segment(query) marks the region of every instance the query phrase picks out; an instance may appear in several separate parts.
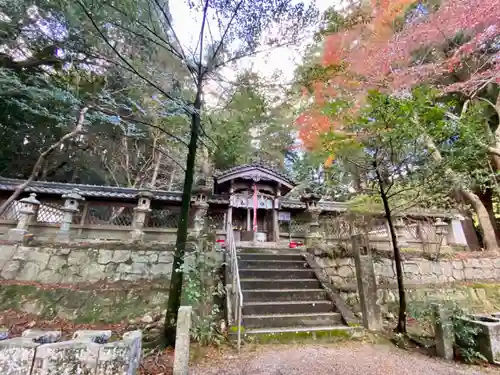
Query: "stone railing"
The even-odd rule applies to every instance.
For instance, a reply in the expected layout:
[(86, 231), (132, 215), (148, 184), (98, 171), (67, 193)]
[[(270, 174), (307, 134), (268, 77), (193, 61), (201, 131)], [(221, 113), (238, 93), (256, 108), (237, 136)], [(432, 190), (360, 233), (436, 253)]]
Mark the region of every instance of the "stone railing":
[[(46, 240), (60, 242), (66, 242), (77, 239), (94, 239), (121, 241), (152, 241), (171, 242), (175, 241), (179, 217), (179, 207), (159, 201), (154, 201), (154, 194), (148, 190), (139, 190), (135, 198), (135, 203), (128, 198), (120, 201), (116, 196), (112, 201), (97, 200), (84, 196), (84, 191), (74, 189), (62, 195), (60, 199), (43, 195), (39, 198), (35, 192), (28, 197), (12, 202), (5, 212), (0, 216), (0, 233), (7, 241), (22, 242), (29, 234), (40, 240)], [(197, 230), (196, 226), (207, 217), (207, 211), (202, 201), (200, 205), (195, 194), (192, 213), (194, 218), (191, 227), (193, 231)], [(210, 225), (218, 229), (217, 233), (220, 237), (224, 237), (224, 231), (220, 229), (225, 219), (224, 215), (218, 212), (211, 212), (208, 216)]]
[[(310, 223), (306, 221), (294, 222), (293, 218), (289, 225), (283, 225), (280, 234), (281, 240), (290, 239), (306, 242), (311, 233), (310, 227), (314, 229), (316, 240), (326, 245), (346, 249), (351, 247), (351, 234), (362, 233), (368, 237), (373, 248), (381, 250), (392, 250), (392, 245), (387, 222), (382, 216), (371, 216), (345, 217), (341, 215), (330, 215), (326, 214), (318, 216), (312, 227)], [(452, 247), (468, 247), (459, 217), (429, 217), (421, 216), (410, 219), (406, 217), (395, 218), (394, 227), (400, 248), (417, 249), (429, 253), (437, 253), (444, 249)], [(291, 234), (284, 230), (290, 229)]]
[(120, 341), (107, 342), (111, 337), (111, 331), (76, 331), (71, 340), (61, 341), (61, 331), (42, 331), (31, 329), (23, 332), (22, 337), (8, 338), (7, 332), (0, 332), (0, 374), (7, 375), (30, 374), (34, 375), (59, 374), (95, 374), (118, 375), (127, 374), (134, 375), (138, 373), (141, 357), (141, 349), (142, 335), (141, 331), (133, 331), (125, 333)]

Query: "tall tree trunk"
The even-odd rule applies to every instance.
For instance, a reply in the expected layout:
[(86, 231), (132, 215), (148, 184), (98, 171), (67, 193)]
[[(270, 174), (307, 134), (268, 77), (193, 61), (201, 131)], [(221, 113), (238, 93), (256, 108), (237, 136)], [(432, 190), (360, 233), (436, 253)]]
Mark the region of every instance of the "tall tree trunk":
[(406, 295), (404, 287), (403, 272), (401, 254), (398, 244), (397, 237), (392, 218), (392, 214), (382, 178), (382, 177), (375, 162), (376, 169), (375, 167), (379, 188), (379, 192), (383, 203), (385, 215), (388, 222), (389, 230), (394, 254), (394, 258), (396, 269), (396, 274), (398, 287), (399, 303), (398, 323), (396, 328), (396, 332), (405, 334), (407, 333), (406, 320), (406, 312), (407, 308)]
[(498, 243), (496, 237), (495, 230), (492, 224), (488, 211), (482, 202), (479, 196), (468, 190), (462, 189), (461, 193), (467, 200), (471, 204), (477, 215), (479, 224), (483, 238), (483, 245), (486, 250), (493, 251), (497, 251), (498, 247)]
[(476, 193), (485, 207), (487, 211), (490, 218), (490, 220), (494, 229), (497, 241), (497, 244), (500, 240), (500, 231), (497, 225), (494, 209), (493, 202), (493, 193), (492, 189), (487, 189), (483, 192), (476, 192)]
[(12, 202), (18, 198), (19, 196), (30, 183), (37, 178), (44, 163), (47, 156), (49, 156), (53, 151), (57, 149), (62, 145), (68, 140), (82, 133), (83, 129), (83, 125), (87, 111), (88, 111), (88, 107), (85, 107), (80, 110), (79, 115), (74, 128), (72, 131), (66, 134), (40, 154), (33, 168), (29, 177), (22, 184), (18, 185), (12, 194), (0, 207), (0, 215), (2, 215)]
[(164, 346), (175, 346), (176, 326), (178, 311), (180, 306), (182, 289), (183, 277), (182, 267), (184, 263), (185, 248), (188, 235), (189, 211), (194, 175), (197, 145), (201, 123), (201, 103), (202, 83), (200, 78), (198, 84), (197, 93), (194, 105), (194, 111), (192, 115), (190, 141), (188, 147), (188, 151), (183, 190), (183, 196), (177, 233), (176, 244), (171, 277), (167, 310), (164, 326)]

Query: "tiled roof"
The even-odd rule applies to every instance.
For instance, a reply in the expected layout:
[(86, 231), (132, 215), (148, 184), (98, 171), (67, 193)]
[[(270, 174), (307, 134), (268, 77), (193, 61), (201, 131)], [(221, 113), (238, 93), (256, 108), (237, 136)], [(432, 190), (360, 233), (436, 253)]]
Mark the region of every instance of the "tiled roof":
[(243, 171), (247, 169), (258, 168), (262, 169), (271, 173), (282, 179), (291, 185), (295, 185), (294, 180), (285, 172), (269, 166), (261, 162), (254, 162), (256, 163), (246, 164), (241, 165), (222, 171), (217, 171), (214, 173), (214, 177), (219, 179), (227, 175), (237, 172)]
[[(23, 191), (31, 193), (61, 195), (66, 194), (77, 188), (81, 196), (92, 198), (127, 199), (136, 199), (141, 189), (80, 184), (40, 181), (34, 181)], [(174, 201), (181, 202), (182, 198), (182, 192), (176, 191), (154, 190), (153, 199), (163, 201)], [(23, 180), (13, 179), (0, 177), (0, 191), (14, 191), (17, 186), (25, 181)], [(228, 203), (228, 200), (221, 196), (215, 195), (209, 199), (209, 203), (219, 203), (221, 204)]]

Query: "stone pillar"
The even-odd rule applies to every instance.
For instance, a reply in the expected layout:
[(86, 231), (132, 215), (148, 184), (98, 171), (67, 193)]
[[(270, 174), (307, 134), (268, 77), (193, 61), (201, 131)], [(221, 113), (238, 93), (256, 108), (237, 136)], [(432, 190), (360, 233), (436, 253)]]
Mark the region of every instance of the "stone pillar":
[(62, 197), (65, 201), (62, 210), (64, 213), (61, 225), (59, 230), (56, 235), (56, 242), (70, 242), (70, 232), (74, 214), (79, 211), (78, 210), (79, 201), (84, 199), (79, 193), (79, 189), (74, 189), (68, 194), (63, 195)]
[(367, 239), (362, 235), (354, 235), (352, 238), (352, 245), (355, 262), (358, 291), (364, 326), (369, 330), (374, 331), (378, 331), (383, 329), (381, 311), (380, 307), (377, 303), (377, 286), (373, 262), (370, 248), (369, 248)]
[(131, 237), (132, 241), (142, 241), (144, 236), (143, 228), (145, 224), (146, 216), (151, 211), (150, 207), (153, 194), (150, 190), (142, 190), (137, 194), (138, 200), (138, 205), (134, 209), (134, 216), (132, 226)]
[(448, 310), (436, 303), (431, 304), (431, 305), (435, 328), (436, 352), (437, 356), (450, 360), (454, 360), (454, 352), (453, 348), (454, 344), (454, 332), (452, 323), (450, 315)]
[(190, 336), (192, 306), (181, 306), (178, 312), (175, 347), (174, 358), (173, 375), (188, 375), (189, 371), (189, 358)]
[(32, 220), (32, 218), (38, 210), (40, 203), (36, 198), (36, 193), (31, 193), (29, 197), (20, 200), (21, 206), (19, 210), (19, 219), (16, 228), (10, 229), (8, 232), (8, 241), (22, 242), (24, 238), (28, 231), (29, 224)]
[(322, 210), (318, 205), (318, 201), (322, 198), (320, 195), (313, 193), (307, 193), (302, 195), (300, 199), (306, 204), (306, 212), (308, 215), (309, 224), (308, 222), (308, 232), (305, 237), (305, 244), (307, 248), (313, 247), (317, 245), (321, 242), (322, 238), (319, 228), (319, 216)]
[(193, 218), (193, 226), (191, 231), (191, 235), (196, 238), (200, 237), (205, 227), (205, 221), (209, 206), (207, 202), (208, 195), (209, 191), (208, 187), (203, 184), (196, 187), (193, 191), (196, 200), (192, 203), (192, 207), (194, 211)]

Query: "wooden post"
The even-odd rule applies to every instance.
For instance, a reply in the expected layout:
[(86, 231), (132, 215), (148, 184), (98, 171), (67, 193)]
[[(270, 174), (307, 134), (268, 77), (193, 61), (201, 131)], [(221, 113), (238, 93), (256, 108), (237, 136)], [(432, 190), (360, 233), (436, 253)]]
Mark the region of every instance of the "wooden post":
[(86, 221), (87, 215), (88, 214), (89, 202), (85, 202), (82, 210), (82, 214), (80, 222), (80, 227), (78, 230), (78, 236), (81, 237), (83, 231), (83, 227)]

